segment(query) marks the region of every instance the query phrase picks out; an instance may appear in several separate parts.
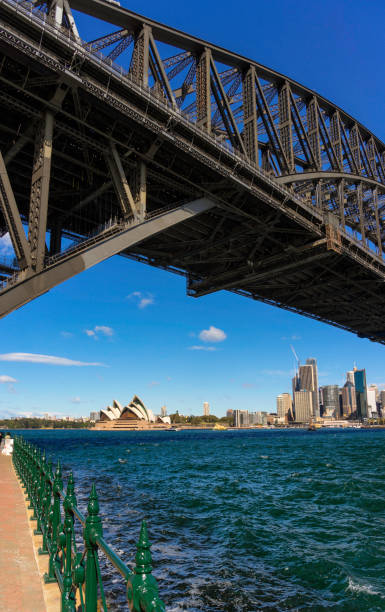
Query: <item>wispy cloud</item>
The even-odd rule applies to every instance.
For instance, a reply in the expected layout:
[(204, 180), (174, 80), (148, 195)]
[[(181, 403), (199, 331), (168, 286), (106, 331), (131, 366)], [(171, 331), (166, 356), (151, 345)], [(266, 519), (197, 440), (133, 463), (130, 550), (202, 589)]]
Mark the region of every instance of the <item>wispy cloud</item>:
[(93, 366), (101, 366), (105, 367), (105, 364), (97, 362), (86, 362), (74, 360), (68, 358), (49, 355), (25, 353), (8, 353), (6, 354), (0, 354), (0, 361), (15, 362), (23, 362), (44, 364), (60, 366), (74, 366), (78, 367)]
[(4, 256), (13, 254), (13, 248), (11, 240), (9, 233), (7, 233), (3, 235), (5, 236), (0, 237), (0, 255)]
[(65, 338), (69, 338), (73, 337), (74, 334), (71, 332), (66, 331), (62, 331), (61, 330), (60, 335)]
[(0, 384), (15, 383), (18, 381), (14, 378), (6, 375), (0, 375)]
[(160, 385), (160, 382), (156, 381), (151, 381), (148, 385), (148, 387), (151, 387), (149, 388)]
[(145, 292), (135, 291), (127, 296), (127, 299), (134, 300), (136, 303), (139, 309), (143, 309), (150, 305), (154, 303), (154, 297), (152, 294)]
[(301, 337), (301, 336), (293, 334), (294, 335), (286, 336), (281, 337), (281, 340), (288, 341), (294, 341), (303, 339)]
[(212, 352), (217, 350), (217, 348), (212, 346), (194, 345), (189, 347), (188, 346), (189, 350), (200, 351), (207, 351)]
[(255, 388), (256, 385), (253, 383), (246, 383), (248, 382), (242, 384), (242, 386), (243, 388), (248, 389)]
[(261, 374), (268, 376), (288, 377), (292, 376), (293, 372), (292, 371), (278, 370), (272, 370), (266, 369), (261, 371)]
[(70, 403), (76, 404), (80, 404), (81, 402), (81, 401), (80, 397), (76, 396), (78, 397), (75, 397), (70, 400), (72, 402)]
[(222, 330), (213, 326), (210, 326), (209, 329), (204, 329), (199, 333), (199, 337), (201, 341), (211, 343), (216, 343), (224, 341), (227, 337), (226, 333)]
[(88, 329), (84, 330), (86, 335), (90, 337), (92, 337), (96, 340), (98, 340), (100, 336), (108, 337), (112, 337), (115, 333), (112, 327), (101, 325), (97, 325), (92, 329)]

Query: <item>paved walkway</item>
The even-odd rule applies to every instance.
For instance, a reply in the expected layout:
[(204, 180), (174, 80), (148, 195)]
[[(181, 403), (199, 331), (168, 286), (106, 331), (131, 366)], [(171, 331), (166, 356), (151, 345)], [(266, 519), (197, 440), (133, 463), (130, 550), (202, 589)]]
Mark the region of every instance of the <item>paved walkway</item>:
[[(0, 611), (5, 612), (46, 612), (46, 606), (44, 600), (42, 583), (38, 570), (33, 548), (30, 527), (27, 520), (26, 507), (23, 495), (12, 465), (12, 458), (0, 454)], [(31, 526), (35, 527), (37, 523), (33, 522)]]

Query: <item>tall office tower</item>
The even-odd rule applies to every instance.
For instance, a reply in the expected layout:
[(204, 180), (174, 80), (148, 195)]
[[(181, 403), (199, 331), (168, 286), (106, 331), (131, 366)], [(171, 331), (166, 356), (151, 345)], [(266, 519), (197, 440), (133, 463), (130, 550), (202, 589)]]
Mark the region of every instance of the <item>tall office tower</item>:
[(356, 391), (357, 415), (359, 419), (364, 419), (368, 417), (367, 400), (367, 395), (366, 374), (365, 369), (360, 370), (354, 369), (354, 379)]
[(300, 390), (308, 391), (312, 392), (313, 396), (312, 405), (313, 409), (312, 418), (317, 418), (319, 415), (318, 392), (318, 380), (316, 360), (314, 359), (308, 359), (305, 365), (299, 367)]
[(382, 414), (383, 418), (385, 415), (385, 390), (382, 390), (380, 393), (380, 399)]
[(312, 400), (313, 396), (312, 391), (301, 390), (295, 392), (295, 421), (302, 423), (310, 422), (312, 418), (313, 414), (313, 409)]
[(376, 418), (378, 415), (377, 411), (376, 390), (375, 385), (371, 385), (371, 386), (367, 388), (367, 400), (368, 414), (368, 418)]
[(209, 416), (210, 412), (210, 407), (208, 402), (204, 402), (203, 405), (203, 415), (205, 416)]
[(379, 402), (379, 391), (378, 386), (374, 383), (373, 383), (369, 385), (369, 389), (375, 390), (376, 402)]
[(340, 407), (339, 398), (339, 389), (338, 385), (327, 385), (322, 388), (323, 396), (323, 418), (329, 418), (338, 419), (340, 415), (339, 412)]
[(300, 373), (296, 372), (292, 380), (292, 393), (293, 403), (294, 413), (295, 411), (295, 393), (300, 390), (300, 379), (299, 374)]
[(234, 412), (234, 410), (232, 409), (228, 409), (226, 412), (226, 417), (229, 418), (233, 418)]
[(309, 358), (306, 360), (306, 364), (311, 366), (313, 371), (313, 389), (308, 389), (302, 385), (301, 388), (313, 391), (313, 414), (314, 418), (318, 418), (320, 415), (319, 390), (318, 392), (318, 375), (317, 360), (314, 358)]
[(161, 408), (161, 417), (163, 417), (167, 416), (167, 408), (164, 404)]
[(283, 393), (277, 396), (277, 416), (280, 423), (286, 423), (290, 420), (292, 420), (292, 401), (290, 393)]
[(357, 406), (356, 401), (356, 392), (354, 384), (348, 378), (344, 386), (341, 391), (342, 391), (342, 415), (345, 419), (356, 415)]

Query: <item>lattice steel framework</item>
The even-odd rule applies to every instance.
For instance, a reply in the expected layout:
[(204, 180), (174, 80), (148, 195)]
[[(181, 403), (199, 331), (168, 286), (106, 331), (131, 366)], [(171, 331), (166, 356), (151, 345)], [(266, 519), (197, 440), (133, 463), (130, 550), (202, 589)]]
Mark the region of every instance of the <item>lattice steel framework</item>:
[[(189, 295), (200, 296), (222, 288), (322, 320), (385, 344), (384, 264), (385, 206), (385, 145), (360, 123), (327, 100), (285, 76), (227, 50), (141, 16), (105, 0), (0, 0), (0, 235), (9, 232), (15, 252), (14, 262), (0, 262), (3, 286), (0, 296), (1, 317), (72, 275), (116, 253), (187, 275)], [(73, 15), (74, 9), (105, 22), (106, 35), (84, 42)]]

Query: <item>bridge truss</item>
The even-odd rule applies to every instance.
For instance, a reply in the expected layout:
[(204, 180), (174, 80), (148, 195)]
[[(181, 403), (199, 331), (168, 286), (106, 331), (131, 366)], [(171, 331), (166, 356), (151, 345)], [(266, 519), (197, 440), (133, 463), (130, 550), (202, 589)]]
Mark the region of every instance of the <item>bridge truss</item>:
[[(141, 16), (105, 0), (0, 0), (0, 234), (9, 233), (15, 253), (14, 261), (1, 261), (0, 317), (85, 269), (117, 253), (187, 276), (187, 292), (195, 297), (224, 289), (321, 320), (385, 344), (384, 236), (385, 228), (385, 145), (361, 124), (326, 99), (290, 79), (237, 54)], [(93, 40), (83, 40), (77, 25), (79, 12), (105, 23), (105, 34)]]

